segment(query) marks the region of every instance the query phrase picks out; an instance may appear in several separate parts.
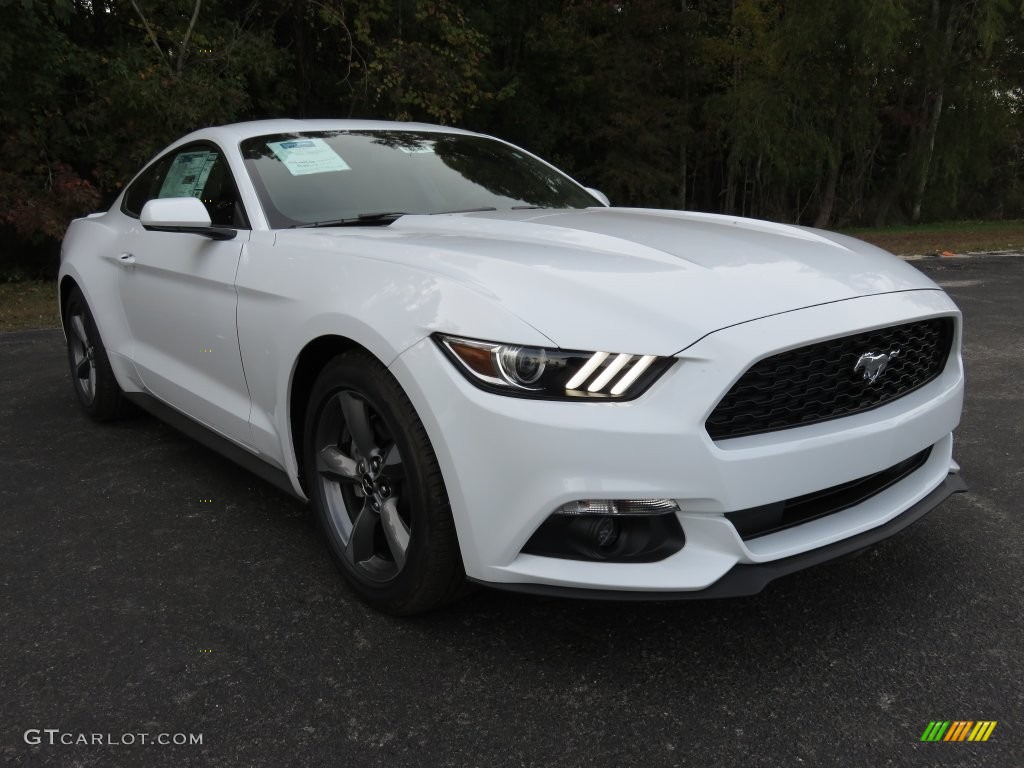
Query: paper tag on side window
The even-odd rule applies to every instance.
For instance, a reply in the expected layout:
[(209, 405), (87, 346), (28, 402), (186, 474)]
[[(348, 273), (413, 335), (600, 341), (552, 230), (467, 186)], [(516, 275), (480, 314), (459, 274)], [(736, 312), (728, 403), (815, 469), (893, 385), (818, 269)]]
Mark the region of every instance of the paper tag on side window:
[(311, 138), (309, 139), (296, 139), (267, 143), (268, 148), (279, 158), (292, 175), (301, 175), (350, 170), (350, 166), (329, 146), (320, 138)]
[(211, 170), (218, 158), (218, 153), (204, 150), (182, 153), (175, 158), (160, 189), (158, 198), (179, 197), (201, 197)]

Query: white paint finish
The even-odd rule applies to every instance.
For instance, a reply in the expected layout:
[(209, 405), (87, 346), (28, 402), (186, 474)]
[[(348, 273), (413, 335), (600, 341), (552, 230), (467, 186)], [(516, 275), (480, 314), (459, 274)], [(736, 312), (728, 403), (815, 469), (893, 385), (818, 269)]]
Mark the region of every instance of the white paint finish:
[(924, 497), (945, 478), (950, 468), (949, 452), (952, 441), (948, 434), (936, 447), (927, 464), (912, 476), (854, 508), (775, 534), (744, 543), (729, 522), (721, 516), (701, 516), (682, 513), (678, 516), (687, 540), (686, 546), (675, 555), (655, 563), (617, 564), (614, 569), (595, 563), (571, 563), (568, 568), (565, 561), (522, 554), (507, 565), (489, 569), (490, 580), (498, 582), (525, 582), (610, 590), (629, 590), (650, 592), (699, 590), (711, 586), (735, 565), (766, 562), (830, 544), (885, 523)]
[(119, 296), (133, 341), (132, 357), (141, 382), (153, 395), (224, 436), (244, 445), (252, 442), (249, 421), (250, 403), (237, 340), (235, 274), (248, 233), (243, 231), (233, 240), (216, 241), (197, 234), (153, 232), (143, 229), (140, 223), (126, 217), (126, 228), (120, 247), (134, 256), (134, 266), (119, 271)]
[[(959, 314), (944, 293), (925, 291), (852, 299), (841, 313), (825, 305), (724, 330), (705, 339), (638, 400), (626, 403), (531, 403), (478, 391), (448, 366), (430, 341), (424, 341), (397, 359), (391, 367), (424, 420), (448, 484), (468, 572), (483, 580), (514, 581), (508, 572), (527, 539), (557, 506), (579, 498), (676, 498), (685, 512), (707, 517), (801, 495), (880, 471), (946, 438), (958, 422), (962, 406), (963, 376), (957, 340), (948, 370), (928, 386), (883, 407), (840, 420), (715, 444), (703, 430), (703, 422), (720, 397), (752, 362), (766, 354), (848, 332), (848, 317), (873, 317), (881, 326), (942, 314)], [(737, 559), (749, 557), (742, 549), (733, 550)], [(885, 510), (891, 516), (909, 505)], [(551, 568), (575, 568), (564, 562)]]
[[(144, 389), (286, 470), (300, 494), (287, 404), (296, 360), (305, 346), (321, 336), (343, 336), (363, 346), (390, 368), (421, 415), (445, 476), (467, 572), (478, 579), (623, 589), (696, 589), (711, 584), (737, 562), (756, 562), (808, 550), (884, 523), (929, 492), (950, 468), (950, 433), (959, 421), (963, 392), (959, 326), (950, 365), (935, 382), (877, 410), (818, 425), (713, 443), (702, 425), (719, 398), (752, 362), (771, 354), (828, 338), (926, 317), (960, 315), (951, 301), (926, 277), (878, 249), (842, 235), (738, 218), (668, 211), (603, 208), (570, 211), (526, 210), (404, 217), (386, 227), (269, 231), (237, 149), (246, 136), (302, 130), (397, 128), (452, 131), (434, 126), (330, 121), (270, 121), (202, 130), (172, 146), (203, 139), (219, 144), (235, 176), (254, 229), (222, 243), (196, 235), (149, 232), (117, 210), (71, 223), (60, 273), (81, 285), (109, 350), (118, 380), (125, 389)], [(474, 388), (428, 338), (434, 332), (488, 340), (633, 355), (678, 355), (676, 366), (639, 399), (625, 403), (530, 401), (493, 394)], [(521, 546), (554, 508), (577, 498), (676, 498), (688, 543), (680, 553), (655, 564), (597, 564), (520, 555)], [(862, 506), (744, 545), (721, 513), (800, 495), (884, 469), (931, 444), (937, 447), (927, 467)]]
[(933, 444), (933, 450), (924, 466), (908, 479), (891, 487), (851, 509), (750, 541), (744, 547), (744, 562), (764, 562), (794, 555), (810, 549), (828, 545), (845, 538), (865, 532), (892, 519), (925, 496), (944, 479), (951, 469), (952, 434), (947, 434)]
[(381, 240), (368, 235), (383, 230), (373, 229), (365, 236), (354, 236), (346, 253), (336, 250), (337, 238), (298, 231), (255, 233), (241, 260), (237, 276), (239, 339), (248, 377), (253, 410), (253, 441), (257, 449), (294, 472), (295, 460), (291, 445), (288, 400), (295, 361), (308, 343), (323, 336), (336, 336), (357, 341), (385, 364), (435, 330), (475, 337), (514, 336), (521, 344), (551, 346), (553, 342), (473, 288), (428, 270), (429, 264), (397, 264), (378, 258)]
[(147, 202), (141, 212), (140, 219), (142, 226), (207, 227), (211, 225), (209, 214), (201, 201), (194, 197), (154, 199)]
[[(866, 244), (852, 250), (805, 230), (762, 222), (735, 225), (734, 220), (664, 211), (642, 212), (612, 208), (561, 212), (539, 211), (486, 212), (455, 216), (405, 216), (390, 227), (389, 239), (404, 233), (401, 260), (429, 260), (430, 268), (472, 285), (502, 288), (495, 298), (565, 348), (666, 355), (674, 353), (718, 328), (807, 306), (878, 293), (935, 288), (935, 284), (912, 267)], [(383, 247), (380, 258), (397, 258)], [(609, 307), (615, 307), (615, 322), (609, 322)], [(339, 240), (351, 236), (339, 231)]]

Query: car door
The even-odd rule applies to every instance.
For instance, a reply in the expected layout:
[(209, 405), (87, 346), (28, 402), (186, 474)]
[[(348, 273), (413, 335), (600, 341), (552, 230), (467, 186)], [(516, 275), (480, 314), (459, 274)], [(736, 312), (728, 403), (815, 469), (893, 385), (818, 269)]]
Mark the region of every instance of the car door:
[[(243, 370), (237, 335), (235, 277), (241, 253), (249, 237), (248, 221), (222, 149), (205, 141), (176, 149), (154, 163), (126, 192), (122, 211), (130, 218), (123, 253), (119, 254), (120, 271), (118, 288), (132, 340), (132, 358), (139, 378), (152, 395), (224, 436), (246, 445), (252, 443), (249, 422), (250, 401)], [(148, 199), (195, 196), (205, 203), (213, 224), (238, 229), (235, 239), (219, 241), (194, 233), (146, 231), (137, 218)]]

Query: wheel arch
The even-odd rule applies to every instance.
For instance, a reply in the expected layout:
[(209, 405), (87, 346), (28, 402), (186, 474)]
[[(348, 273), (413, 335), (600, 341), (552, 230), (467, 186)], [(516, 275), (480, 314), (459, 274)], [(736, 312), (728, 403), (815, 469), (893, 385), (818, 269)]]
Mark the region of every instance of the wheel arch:
[(322, 335), (307, 342), (298, 355), (293, 366), (288, 392), (289, 434), (289, 447), (294, 458), (299, 483), (304, 492), (309, 492), (305, 486), (303, 448), (304, 430), (309, 397), (314, 383), (322, 370), (337, 355), (347, 352), (357, 350), (373, 356), (371, 350), (354, 340), (345, 336), (330, 334)]
[(59, 286), (59, 311), (62, 330), (65, 326), (65, 320), (64, 315), (66, 306), (71, 293), (76, 287), (80, 288), (77, 281), (70, 275), (66, 274), (60, 279)]

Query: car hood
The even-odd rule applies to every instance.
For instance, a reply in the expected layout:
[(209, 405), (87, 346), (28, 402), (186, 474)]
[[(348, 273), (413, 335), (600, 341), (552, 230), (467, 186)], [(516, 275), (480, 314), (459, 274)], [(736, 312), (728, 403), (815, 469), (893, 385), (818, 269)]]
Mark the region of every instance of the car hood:
[(838, 234), (756, 220), (707, 214), (624, 208), (595, 208), (582, 210), (527, 210), (427, 216), (408, 215), (383, 228), (301, 230), (305, 238), (372, 239), (374, 258), (403, 262), (454, 279), (485, 294), (563, 348), (666, 355), (676, 353), (713, 331), (755, 319), (811, 306), (882, 293), (939, 288), (913, 267), (869, 244)]

